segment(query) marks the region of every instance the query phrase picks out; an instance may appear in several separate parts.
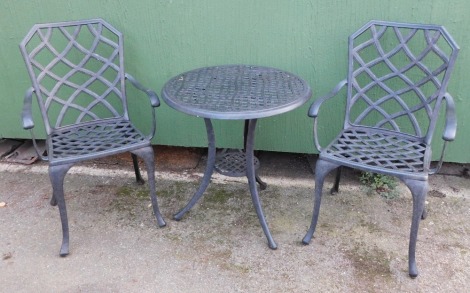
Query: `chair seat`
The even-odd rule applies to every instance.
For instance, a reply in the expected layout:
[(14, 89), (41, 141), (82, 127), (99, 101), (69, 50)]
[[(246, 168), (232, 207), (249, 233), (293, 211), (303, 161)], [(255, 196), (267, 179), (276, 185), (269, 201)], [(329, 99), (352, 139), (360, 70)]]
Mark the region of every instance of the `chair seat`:
[(85, 123), (57, 130), (51, 134), (48, 141), (50, 145), (49, 152), (49, 158), (51, 164), (74, 162), (110, 155), (139, 148), (150, 144), (149, 140), (140, 133), (129, 121), (123, 119), (104, 120), (94, 123)]
[(338, 162), (342, 165), (346, 165), (352, 167), (356, 167), (374, 172), (379, 171), (390, 174), (405, 173), (422, 173), (425, 177), (425, 159), (426, 145), (421, 141), (387, 132), (358, 129), (345, 129), (320, 155), (332, 161)]

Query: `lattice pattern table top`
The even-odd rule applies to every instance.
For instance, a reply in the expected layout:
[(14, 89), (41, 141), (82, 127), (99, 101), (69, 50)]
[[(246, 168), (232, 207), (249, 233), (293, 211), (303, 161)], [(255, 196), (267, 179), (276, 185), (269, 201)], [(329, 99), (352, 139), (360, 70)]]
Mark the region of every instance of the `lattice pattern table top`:
[(387, 170), (399, 173), (424, 173), (424, 161), (426, 149), (426, 145), (421, 141), (413, 139), (409, 139), (405, 136), (395, 135), (391, 133), (368, 131), (357, 129), (345, 129), (333, 143), (321, 154), (333, 160), (339, 160), (342, 164), (346, 164), (352, 166), (362, 166), (369, 171), (380, 170)]
[(168, 81), (162, 91), (162, 97), (169, 106), (188, 114), (206, 118), (225, 119), (253, 119), (271, 116), (287, 112), (304, 104), (311, 97), (311, 90), (308, 84), (301, 78), (293, 74), (277, 69), (265, 67), (244, 65), (226, 65), (224, 66), (206, 67), (190, 71), (176, 76)]
[(138, 148), (151, 143), (127, 120), (120, 120), (112, 119), (105, 122), (82, 124), (75, 127), (64, 128), (52, 133), (49, 139), (49, 157), (51, 164), (58, 163), (64, 163), (70, 160), (74, 162), (80, 161), (80, 158), (87, 159), (94, 157), (99, 157), (103, 155), (110, 155), (114, 152), (117, 153)]

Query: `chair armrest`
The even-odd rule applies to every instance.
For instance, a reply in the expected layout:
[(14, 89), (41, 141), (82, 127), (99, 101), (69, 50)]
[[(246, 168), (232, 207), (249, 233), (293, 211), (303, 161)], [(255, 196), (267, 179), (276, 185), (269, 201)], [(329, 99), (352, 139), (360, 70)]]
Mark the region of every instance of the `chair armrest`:
[[(156, 107), (160, 106), (160, 102), (158, 97), (156, 93), (153, 91), (141, 85), (135, 78), (130, 75), (126, 73), (125, 74), (125, 78), (130, 81), (133, 86), (142, 91), (146, 93), (150, 100), (151, 106), (155, 108)], [(149, 141), (150, 140), (154, 137), (156, 130), (156, 122), (155, 111), (156, 110), (152, 109), (152, 128), (150, 132), (146, 137)]]
[(313, 102), (309, 109), (308, 114), (309, 117), (316, 118), (318, 115), (319, 109), (322, 103), (329, 99), (333, 97), (347, 84), (347, 80), (345, 79), (338, 83), (335, 87), (331, 92), (324, 96), (319, 98)]
[(455, 112), (455, 106), (454, 101), (452, 97), (448, 92), (444, 96), (446, 103), (446, 113), (445, 128), (443, 133), (442, 138), (444, 142), (439, 160), (435, 168), (430, 168), (429, 175), (436, 174), (441, 168), (443, 163), (444, 155), (446, 149), (447, 143), (454, 140), (456, 135), (457, 126), (457, 122)]
[(314, 142), (315, 146), (320, 153), (322, 149), (322, 148), (319, 142), (317, 132), (318, 134), (317, 127), (317, 119), (316, 119), (318, 115), (320, 107), (322, 103), (329, 99), (333, 97), (347, 84), (347, 80), (345, 79), (338, 83), (332, 91), (326, 95), (315, 100), (310, 107), (308, 112), (308, 116), (313, 118), (314, 119), (313, 126), (313, 130)]
[(32, 115), (32, 96), (35, 91), (33, 87), (30, 87), (26, 92), (24, 97), (24, 101), (23, 108), (21, 116), (22, 116), (22, 120), (23, 128), (30, 131), (31, 136), (34, 148), (35, 148), (36, 152), (40, 158), (44, 161), (49, 161), (48, 156), (44, 156), (40, 151), (37, 144), (33, 129), (35, 126)]
[(125, 73), (125, 78), (130, 81), (133, 86), (142, 91), (146, 93), (150, 100), (150, 102), (153, 107), (157, 107), (160, 106), (160, 102), (158, 97), (156, 93), (153, 91), (143, 86), (132, 76), (127, 73)]
[(442, 138), (446, 141), (452, 141), (455, 139), (457, 127), (457, 122), (455, 112), (455, 105), (454, 101), (452, 97), (449, 93), (444, 94), (444, 98), (446, 102), (446, 116), (445, 127), (444, 132)]
[(34, 123), (32, 115), (32, 95), (34, 91), (34, 90), (33, 86), (26, 91), (24, 98), (24, 101), (22, 113), (22, 118), (23, 128), (28, 130), (34, 128)]

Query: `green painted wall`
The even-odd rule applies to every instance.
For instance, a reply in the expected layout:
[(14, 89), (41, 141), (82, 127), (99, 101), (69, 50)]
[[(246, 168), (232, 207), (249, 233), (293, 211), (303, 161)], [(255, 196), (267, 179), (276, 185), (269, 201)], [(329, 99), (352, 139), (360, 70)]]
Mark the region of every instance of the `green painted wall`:
[[(470, 162), (470, 154), (468, 146), (470, 139), (470, 101), (467, 96), (470, 91), (470, 84), (467, 80), (467, 73), (470, 67), (470, 35), (468, 31), (470, 24), (470, 2), (466, 0), (385, 0), (381, 1), (365, 0), (324, 1), (316, 0), (130, 0), (1, 0), (0, 5), (0, 137), (29, 137), (29, 133), (22, 129), (19, 118), (24, 91), (29, 85), (29, 80), (17, 46), (34, 23), (101, 17), (108, 21), (125, 34), (126, 70), (146, 85), (159, 93), (165, 81), (176, 74), (193, 68), (211, 65), (242, 63), (277, 67), (303, 76), (311, 84), (313, 91), (312, 100), (326, 93), (346, 75), (347, 36), (371, 19), (443, 24), (459, 44), (461, 51), (449, 89), (455, 98), (459, 123), (458, 138), (448, 148), (447, 161)], [(316, 151), (313, 146), (311, 121), (306, 115), (308, 104), (288, 114), (259, 120), (255, 147), (265, 150), (311, 153)], [(163, 104), (158, 110), (158, 132), (153, 143), (159, 144), (191, 146), (206, 146), (205, 128), (202, 120), (178, 113)], [(243, 122), (215, 122), (218, 146), (241, 146)], [(321, 131), (322, 138), (325, 142), (340, 128), (343, 104), (339, 99), (324, 108)], [(139, 125), (144, 125), (150, 118), (140, 97), (137, 106), (130, 100), (131, 108), (138, 118)], [(440, 147), (440, 139), (436, 139), (436, 147)]]

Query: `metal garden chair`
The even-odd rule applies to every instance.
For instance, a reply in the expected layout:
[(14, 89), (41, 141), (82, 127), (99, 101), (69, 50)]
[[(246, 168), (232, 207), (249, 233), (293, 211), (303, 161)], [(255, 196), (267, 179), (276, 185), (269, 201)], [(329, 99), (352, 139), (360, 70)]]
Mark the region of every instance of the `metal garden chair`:
[[(326, 175), (334, 169), (338, 170), (332, 193), (338, 190), (341, 166), (345, 166), (375, 173), (395, 176), (407, 185), (413, 196), (413, 208), (409, 247), (409, 275), (414, 279), (418, 274), (415, 258), (415, 250), (420, 219), (425, 217), (425, 199), (428, 188), (428, 175), (438, 172), (441, 166), (446, 143), (454, 139), (456, 132), (456, 121), (453, 98), (446, 90), (459, 48), (443, 26), (399, 23), (380, 21), (371, 21), (349, 37), (349, 66), (347, 78), (339, 83), (329, 94), (316, 100), (309, 109), (309, 116), (314, 118), (314, 137), (315, 145), (320, 152), (316, 167), (314, 210), (311, 225), (303, 240), (303, 244), (308, 244), (313, 236), (319, 215), (323, 183)], [(335, 139), (325, 148), (321, 148), (317, 134), (317, 118), (320, 106), (324, 102), (341, 92), (346, 92), (346, 109), (343, 129)], [(446, 102), (445, 125), (442, 137), (444, 143), (439, 161), (435, 167), (431, 167), (431, 143), (438, 119), (441, 105)]]
[(159, 226), (166, 226), (158, 207), (155, 189), (154, 154), (150, 141), (155, 132), (155, 111), (151, 109), (153, 120), (151, 134), (146, 136), (131, 123), (128, 112), (125, 81), (128, 80), (134, 86), (148, 95), (152, 107), (159, 107), (159, 100), (155, 92), (145, 88), (138, 82), (124, 71), (123, 40), (122, 34), (109, 24), (101, 19), (88, 20), (34, 25), (21, 43), (20, 48), (32, 81), (32, 87), (26, 91), (22, 116), (24, 129), (30, 129), (33, 141), (36, 145), (33, 129), (34, 125), (32, 111), (32, 95), (36, 96), (47, 136), (47, 156), (42, 156), (43, 160), (49, 160), (49, 174), (53, 190), (51, 205), (58, 205), (62, 224), (63, 238), (60, 255), (65, 257), (69, 252), (69, 232), (63, 185), (65, 175), (75, 163), (125, 152), (131, 152), (137, 181), (143, 183), (138, 164), (137, 156), (145, 160), (153, 210)]

